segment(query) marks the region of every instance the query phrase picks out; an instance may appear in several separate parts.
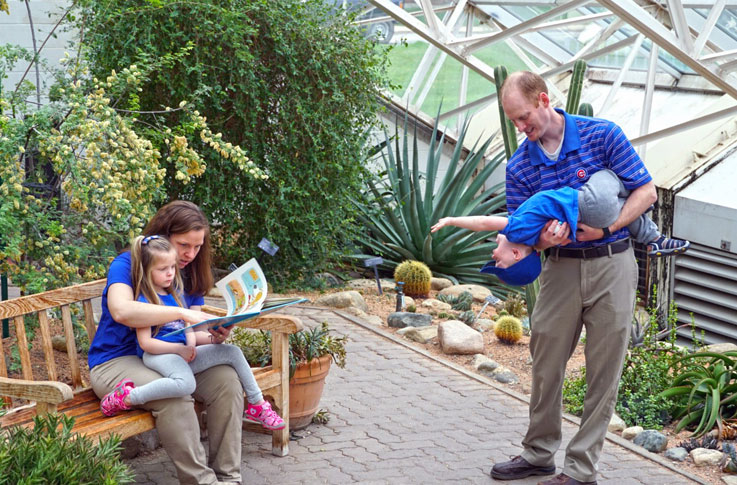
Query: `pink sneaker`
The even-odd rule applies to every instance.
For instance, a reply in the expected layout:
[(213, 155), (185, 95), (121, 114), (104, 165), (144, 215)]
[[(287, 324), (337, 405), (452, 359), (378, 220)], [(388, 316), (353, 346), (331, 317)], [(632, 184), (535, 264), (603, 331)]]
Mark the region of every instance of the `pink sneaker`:
[(272, 430), (279, 430), (285, 428), (285, 421), (272, 409), (271, 405), (268, 401), (264, 401), (262, 405), (254, 405), (249, 403), (247, 409), (244, 413), (244, 420), (251, 422), (261, 424), (264, 428)]
[(113, 390), (102, 398), (100, 405), (101, 410), (104, 415), (109, 417), (117, 415), (122, 411), (129, 410), (131, 407), (125, 404), (124, 400), (129, 394), (132, 389), (135, 388), (134, 383), (129, 379), (123, 379), (117, 383)]

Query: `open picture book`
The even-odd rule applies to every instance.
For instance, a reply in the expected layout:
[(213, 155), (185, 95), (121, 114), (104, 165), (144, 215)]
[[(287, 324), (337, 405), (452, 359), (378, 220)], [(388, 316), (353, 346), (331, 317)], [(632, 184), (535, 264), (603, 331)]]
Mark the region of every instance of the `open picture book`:
[[(267, 282), (258, 262), (253, 258), (217, 282), (215, 286), (219, 289), (227, 304), (227, 316), (217, 317), (191, 325), (186, 328), (202, 330), (216, 329), (222, 326), (228, 327), (245, 320), (270, 313), (281, 308), (291, 305), (306, 302), (307, 299), (299, 297), (267, 298)], [(183, 332), (187, 329), (185, 328), (169, 333), (172, 335)]]

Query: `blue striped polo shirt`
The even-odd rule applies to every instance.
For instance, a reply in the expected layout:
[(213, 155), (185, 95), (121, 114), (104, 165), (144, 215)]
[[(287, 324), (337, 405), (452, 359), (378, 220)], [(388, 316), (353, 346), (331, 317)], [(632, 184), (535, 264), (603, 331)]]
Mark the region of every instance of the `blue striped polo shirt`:
[[(593, 174), (602, 169), (613, 170), (628, 190), (633, 190), (651, 181), (651, 177), (641, 160), (619, 126), (607, 120), (571, 115), (556, 108), (565, 118), (565, 129), (563, 142), (557, 161), (550, 160), (536, 143), (526, 139), (508, 162), (506, 172), (506, 193), (508, 214), (513, 214), (520, 204), (536, 193), (545, 190), (557, 189), (566, 186), (577, 189), (584, 185)], [(566, 246), (570, 248), (590, 247), (609, 243), (629, 236), (628, 229), (624, 227), (607, 238), (585, 242), (574, 242)]]

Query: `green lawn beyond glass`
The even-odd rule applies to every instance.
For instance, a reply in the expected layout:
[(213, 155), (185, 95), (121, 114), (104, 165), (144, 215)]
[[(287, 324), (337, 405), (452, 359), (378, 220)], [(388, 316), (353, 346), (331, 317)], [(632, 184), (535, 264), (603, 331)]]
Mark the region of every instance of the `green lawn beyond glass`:
[[(442, 101), (443, 112), (458, 107), (461, 82), (462, 64), (449, 56), (447, 56), (428, 94), (420, 108), (426, 113), (435, 116)], [(428, 46), (425, 42), (411, 42), (413, 43), (393, 45), (389, 53), (389, 77), (393, 83), (400, 86), (393, 91), (399, 97), (404, 95), (406, 89)], [(473, 53), (476, 57), (491, 67), (505, 65), (510, 72), (526, 69), (525, 65), (512, 51), (506, 44), (498, 43)], [(466, 103), (479, 99), (496, 91), (494, 84), (473, 71), (469, 69)], [(424, 85), (420, 85), (410, 101), (412, 105), (416, 104), (419, 93), (424, 89)]]

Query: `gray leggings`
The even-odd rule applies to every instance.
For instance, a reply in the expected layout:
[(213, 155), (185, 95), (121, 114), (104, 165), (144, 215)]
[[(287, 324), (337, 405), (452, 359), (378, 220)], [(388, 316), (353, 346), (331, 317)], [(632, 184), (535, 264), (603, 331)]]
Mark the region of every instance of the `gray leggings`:
[[(589, 179), (579, 190), (578, 200), (579, 204), (579, 221), (592, 227), (599, 228), (607, 227), (616, 221), (625, 202), (630, 193), (624, 186), (619, 178), (614, 172), (605, 169), (595, 173)], [(630, 223), (627, 227), (633, 239), (638, 242), (646, 244), (657, 238), (660, 234), (656, 225), (645, 213)]]
[(196, 386), (194, 375), (207, 369), (220, 365), (228, 365), (234, 368), (238, 376), (249, 403), (254, 404), (260, 402), (263, 398), (261, 391), (249, 366), (242, 352), (238, 347), (228, 344), (208, 344), (197, 347), (197, 354), (195, 359), (188, 363), (178, 354), (151, 354), (144, 351), (143, 358), (143, 363), (149, 368), (161, 374), (162, 378), (131, 390), (130, 395), (131, 404), (138, 405), (155, 400), (191, 395), (194, 391)]

